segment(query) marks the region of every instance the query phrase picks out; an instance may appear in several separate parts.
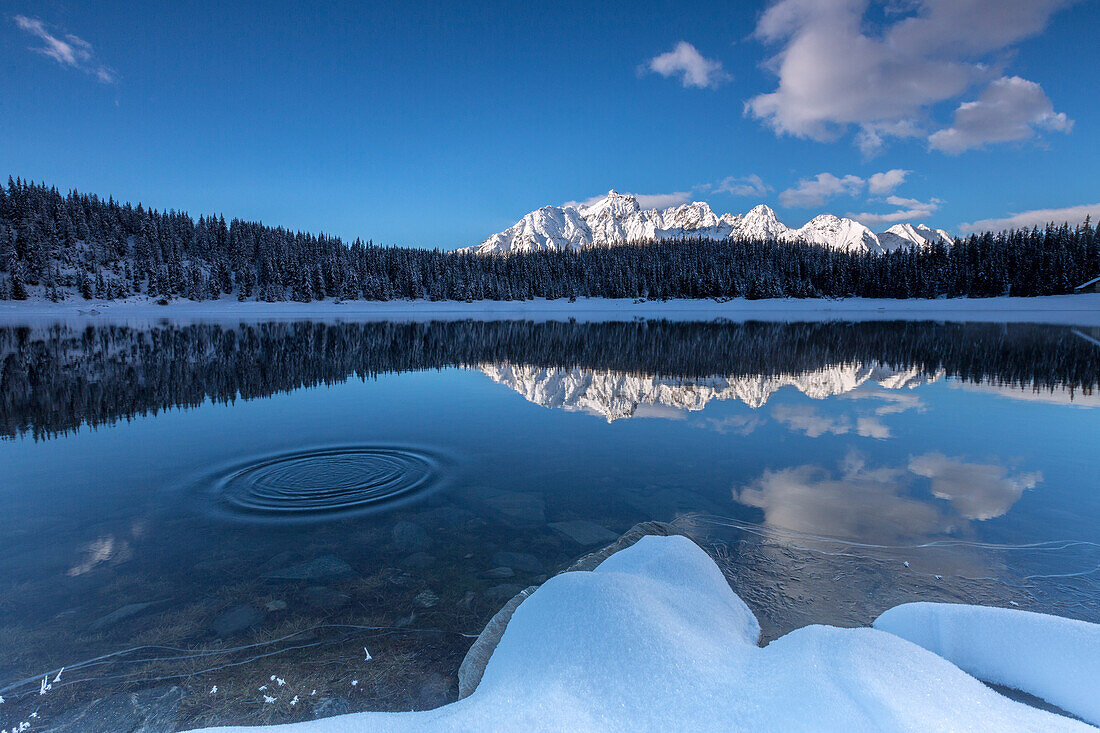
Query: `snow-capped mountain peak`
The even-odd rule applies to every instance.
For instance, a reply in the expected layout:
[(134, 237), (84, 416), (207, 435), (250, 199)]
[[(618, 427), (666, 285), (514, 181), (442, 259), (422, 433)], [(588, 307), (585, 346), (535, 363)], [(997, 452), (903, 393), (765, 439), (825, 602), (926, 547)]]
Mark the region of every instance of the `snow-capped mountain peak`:
[(837, 217), (831, 214), (822, 214), (815, 217), (797, 230), (790, 230), (783, 236), (783, 240), (795, 243), (814, 244), (849, 251), (866, 251), (877, 252), (882, 251), (878, 238), (869, 228), (851, 219)]
[(880, 243), (884, 250), (889, 251), (899, 247), (916, 245), (920, 247), (931, 246), (941, 242), (945, 244), (951, 244), (953, 240), (949, 233), (941, 229), (933, 229), (923, 224), (915, 225), (906, 223), (894, 225), (878, 235)]
[(740, 218), (738, 233), (741, 238), (748, 239), (776, 240), (783, 236), (790, 229), (785, 225), (779, 222), (774, 210), (763, 203), (754, 207), (746, 214)]
[(790, 228), (778, 220), (774, 210), (761, 203), (745, 214), (716, 214), (707, 202), (697, 201), (663, 209), (643, 209), (635, 195), (619, 193), (612, 188), (605, 197), (589, 205), (545, 206), (528, 214), (511, 227), (486, 239), (482, 244), (468, 250), (483, 254), (529, 251), (543, 249), (576, 249), (595, 244), (609, 245), (695, 236), (714, 239), (769, 240), (795, 244), (812, 244), (851, 252), (881, 252), (909, 246), (926, 247), (941, 241), (952, 242), (949, 233), (922, 225), (898, 224), (878, 235), (854, 220), (827, 214), (818, 215), (798, 229)]
[(640, 204), (635, 196), (631, 194), (621, 194), (611, 188), (606, 197), (592, 204), (578, 209), (584, 217), (627, 217), (641, 210)]

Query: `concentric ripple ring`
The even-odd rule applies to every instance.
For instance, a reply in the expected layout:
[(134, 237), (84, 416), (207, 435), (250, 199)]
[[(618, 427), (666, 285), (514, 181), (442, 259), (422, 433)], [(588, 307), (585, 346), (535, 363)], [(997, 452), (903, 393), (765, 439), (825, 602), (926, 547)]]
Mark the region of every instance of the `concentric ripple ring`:
[(388, 502), (426, 489), (437, 479), (438, 464), (429, 454), (410, 449), (391, 447), (346, 447), (302, 452), (271, 457), (235, 470), (219, 480), (214, 488), (220, 504), (230, 511), (256, 515), (306, 516), (347, 511)]

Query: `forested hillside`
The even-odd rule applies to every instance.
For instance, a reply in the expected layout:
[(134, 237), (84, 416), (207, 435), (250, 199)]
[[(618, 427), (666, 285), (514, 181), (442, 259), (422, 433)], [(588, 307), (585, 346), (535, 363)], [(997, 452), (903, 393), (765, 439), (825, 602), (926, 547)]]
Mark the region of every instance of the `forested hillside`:
[(0, 185), (0, 299), (116, 299), (139, 295), (165, 302), (178, 298), (200, 300), (235, 297), (241, 300), (394, 299), (516, 300), (541, 297), (682, 298), (853, 297), (1028, 296), (1066, 293), (1100, 271), (1100, 239), (1090, 223), (972, 235), (951, 245), (901, 249), (883, 254), (840, 252), (819, 247), (769, 241), (690, 239), (556, 251), (486, 255), (376, 245), (245, 221), (153, 210), (75, 192), (63, 194), (54, 188), (9, 178), (6, 188)]

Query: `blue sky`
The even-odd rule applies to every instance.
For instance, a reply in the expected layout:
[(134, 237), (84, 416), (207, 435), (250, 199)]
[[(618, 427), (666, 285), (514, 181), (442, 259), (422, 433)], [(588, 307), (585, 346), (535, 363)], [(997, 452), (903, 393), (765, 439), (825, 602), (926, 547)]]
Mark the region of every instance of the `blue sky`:
[(150, 205), (238, 217), (382, 242), (449, 248), (476, 243), (541, 205), (588, 199), (612, 188), (644, 195), (643, 204), (707, 199), (717, 211), (741, 212), (763, 201), (795, 227), (819, 213), (854, 214), (878, 231), (898, 218), (959, 231), (967, 224), (1029, 223), (1049, 215), (1077, 219), (1100, 203), (1100, 3), (1051, 0), (781, 0), (777, 3), (626, 4), (485, 2), (461, 9), (450, 3), (327, 3), (319, 8), (283, 3), (0, 2), (0, 172)]

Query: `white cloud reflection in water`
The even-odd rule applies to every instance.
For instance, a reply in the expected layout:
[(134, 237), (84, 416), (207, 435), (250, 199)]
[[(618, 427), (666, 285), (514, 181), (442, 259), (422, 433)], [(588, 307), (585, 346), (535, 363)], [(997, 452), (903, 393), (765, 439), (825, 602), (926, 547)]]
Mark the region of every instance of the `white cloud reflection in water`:
[[(971, 462), (934, 452), (911, 457), (905, 466), (870, 466), (861, 454), (851, 451), (834, 472), (815, 463), (765, 471), (751, 483), (732, 491), (735, 501), (764, 511), (764, 524), (772, 528), (839, 539), (886, 544), (921, 541), (932, 537), (954, 535), (971, 520), (985, 520), (1004, 515), (1026, 490), (1034, 488), (1042, 479), (1041, 472), (1018, 472), (996, 464)], [(931, 480), (931, 497), (924, 496), (917, 484), (923, 477)], [(936, 502), (932, 498), (944, 500), (947, 504)]]

